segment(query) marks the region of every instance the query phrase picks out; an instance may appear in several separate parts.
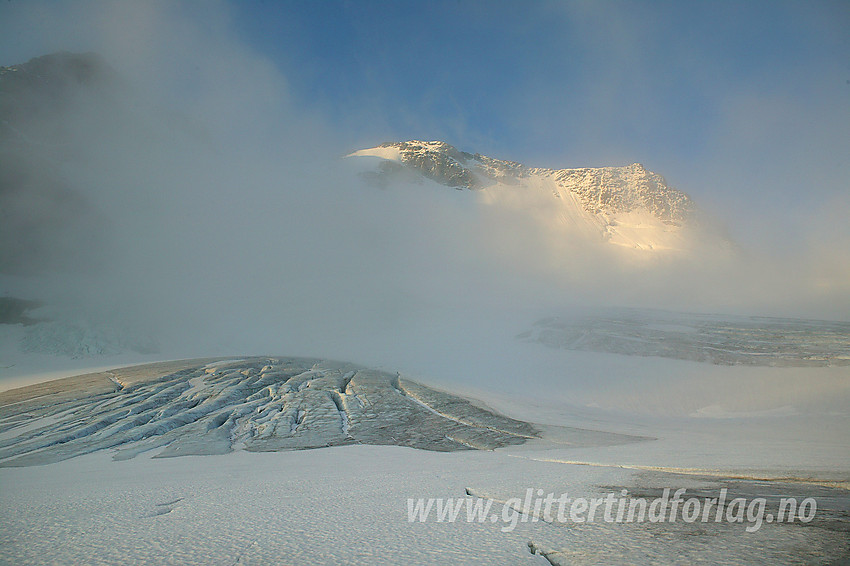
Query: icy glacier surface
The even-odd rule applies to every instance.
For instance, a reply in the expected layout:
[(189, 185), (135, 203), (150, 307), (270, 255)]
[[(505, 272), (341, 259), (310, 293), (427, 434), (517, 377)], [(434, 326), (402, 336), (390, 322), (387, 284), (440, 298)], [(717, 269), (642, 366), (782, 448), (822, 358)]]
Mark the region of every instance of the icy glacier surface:
[(396, 445), (436, 451), (490, 449), (521, 444), (540, 435), (534, 426), (485, 410), (464, 399), (426, 387), (397, 375), (340, 362), (300, 358), (254, 358), (235, 360), (199, 360), (145, 365), (70, 378), (0, 393), (0, 466), (19, 466), (54, 462), (104, 449), (115, 449), (115, 459), (127, 459), (156, 448), (158, 457), (221, 454), (240, 449), (257, 452), (316, 448), (352, 444)]
[(538, 320), (530, 330), (519, 335), (522, 339), (561, 349), (680, 359), (724, 365), (817, 367), (850, 365), (850, 323), (801, 319), (681, 313), (646, 309), (611, 309), (568, 318), (555, 317)]

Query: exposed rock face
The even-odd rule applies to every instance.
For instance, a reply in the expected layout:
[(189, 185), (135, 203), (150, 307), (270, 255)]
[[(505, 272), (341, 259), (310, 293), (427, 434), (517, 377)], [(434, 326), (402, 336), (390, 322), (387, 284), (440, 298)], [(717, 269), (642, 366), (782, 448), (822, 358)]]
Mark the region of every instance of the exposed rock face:
[(668, 186), (662, 176), (647, 170), (640, 163), (622, 167), (589, 168), (552, 170), (548, 169), (534, 169), (533, 173), (550, 176), (556, 180), (559, 185), (565, 187), (578, 196), (585, 209), (594, 213), (609, 213), (630, 212), (636, 209), (645, 209), (661, 220), (670, 223), (680, 223), (686, 221), (692, 211), (692, 202), (685, 194)]
[(521, 444), (540, 435), (533, 426), (480, 408), (463, 399), (419, 385), (397, 375), (340, 362), (299, 358), (249, 358), (238, 360), (192, 360), (147, 365), (76, 377), (0, 393), (0, 466), (21, 466), (58, 461), (104, 449), (116, 449), (115, 459), (125, 459), (150, 450), (158, 450), (157, 457), (226, 453), (236, 449), (264, 451), (317, 448), (351, 444), (396, 445), (438, 451), (485, 449)]
[[(385, 142), (374, 149), (395, 150), (400, 163), (441, 184), (462, 189), (479, 189), (495, 183), (517, 185), (534, 176), (551, 179), (560, 187), (574, 193), (586, 211), (593, 214), (608, 214), (627, 213), (636, 210), (646, 210), (665, 223), (678, 224), (686, 221), (693, 211), (693, 203), (686, 194), (668, 186), (662, 176), (648, 170), (640, 164), (618, 167), (559, 169), (527, 167), (523, 164), (460, 151), (445, 142), (427, 141)], [(369, 155), (369, 149), (354, 154)]]
[(27, 326), (35, 324), (39, 320), (29, 316), (31, 311), (43, 305), (37, 301), (24, 300), (12, 297), (0, 297), (0, 324), (20, 324)]
[(429, 178), (451, 187), (470, 188), (477, 188), (481, 183), (474, 173), (465, 166), (473, 156), (459, 152), (456, 148), (444, 142), (424, 142), (410, 141), (406, 142), (384, 144), (380, 147), (394, 147), (399, 149), (402, 163), (417, 170)]

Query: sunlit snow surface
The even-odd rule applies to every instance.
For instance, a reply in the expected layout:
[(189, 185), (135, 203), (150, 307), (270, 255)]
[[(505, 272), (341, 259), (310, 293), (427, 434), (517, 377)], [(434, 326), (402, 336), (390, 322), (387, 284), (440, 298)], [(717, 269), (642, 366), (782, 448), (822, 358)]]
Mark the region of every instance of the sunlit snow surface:
[[(638, 428), (575, 412), (569, 417), (553, 395), (535, 405), (519, 399), (506, 403), (495, 397), (485, 399), (490, 406), (423, 386), (395, 373), (321, 359), (261, 358), (191, 360), (136, 366), (45, 383), (0, 393), (0, 517), (0, 563), (264, 564), (834, 564), (848, 558), (848, 490), (825, 487), (822, 482), (756, 481), (696, 469), (671, 474), (663, 453), (686, 465), (681, 450), (670, 450), (672, 435), (655, 426), (666, 438), (641, 437)], [(561, 523), (527, 519), (506, 533), (501, 522), (407, 522), (407, 498), (460, 496), (500, 503), (525, 494), (527, 489), (591, 498), (626, 489), (636, 496), (653, 497), (666, 487), (713, 497), (724, 486), (733, 497), (817, 497), (818, 517), (810, 524), (764, 524), (758, 532), (746, 533), (746, 525), (723, 523)], [(706, 422), (679, 435), (706, 458), (720, 446)], [(740, 429), (742, 435), (757, 439), (761, 428)], [(547, 356), (569, 353), (546, 349)]]

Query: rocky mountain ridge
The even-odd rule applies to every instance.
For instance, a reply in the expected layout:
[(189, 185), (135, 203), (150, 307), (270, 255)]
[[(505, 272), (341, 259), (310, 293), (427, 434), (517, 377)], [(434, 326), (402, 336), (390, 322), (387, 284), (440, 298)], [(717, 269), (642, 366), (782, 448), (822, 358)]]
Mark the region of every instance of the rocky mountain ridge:
[[(694, 203), (685, 193), (669, 186), (661, 175), (648, 170), (638, 163), (620, 167), (580, 168), (566, 168), (562, 169), (531, 167), (515, 162), (462, 151), (445, 142), (412, 140), (401, 142), (387, 142), (376, 147), (355, 152), (352, 156), (377, 156), (399, 164), (441, 184), (460, 189), (480, 189), (494, 184), (519, 185), (534, 177), (550, 180), (558, 187), (576, 196), (584, 210), (591, 214), (612, 214), (629, 213), (636, 210), (645, 210), (666, 224), (676, 226), (686, 222), (694, 213)], [(385, 163), (381, 168), (383, 175), (390, 175), (397, 168)]]

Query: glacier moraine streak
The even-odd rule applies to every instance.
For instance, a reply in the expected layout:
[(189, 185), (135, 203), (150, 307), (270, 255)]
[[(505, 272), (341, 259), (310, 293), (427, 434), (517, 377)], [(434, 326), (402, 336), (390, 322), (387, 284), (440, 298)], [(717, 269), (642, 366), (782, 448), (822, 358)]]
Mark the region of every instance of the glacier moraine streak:
[(428, 388), (394, 374), (338, 362), (298, 358), (249, 358), (223, 361), (199, 360), (145, 365), (65, 379), (0, 393), (0, 466), (22, 466), (54, 462), (104, 449), (116, 449), (114, 459), (127, 459), (145, 451), (159, 449), (158, 457), (226, 453), (238, 448), (253, 451), (272, 451), (315, 448), (353, 444), (396, 445), (438, 451), (489, 449), (519, 444), (538, 436), (538, 431), (528, 423), (517, 421), (477, 407), (466, 400)]

